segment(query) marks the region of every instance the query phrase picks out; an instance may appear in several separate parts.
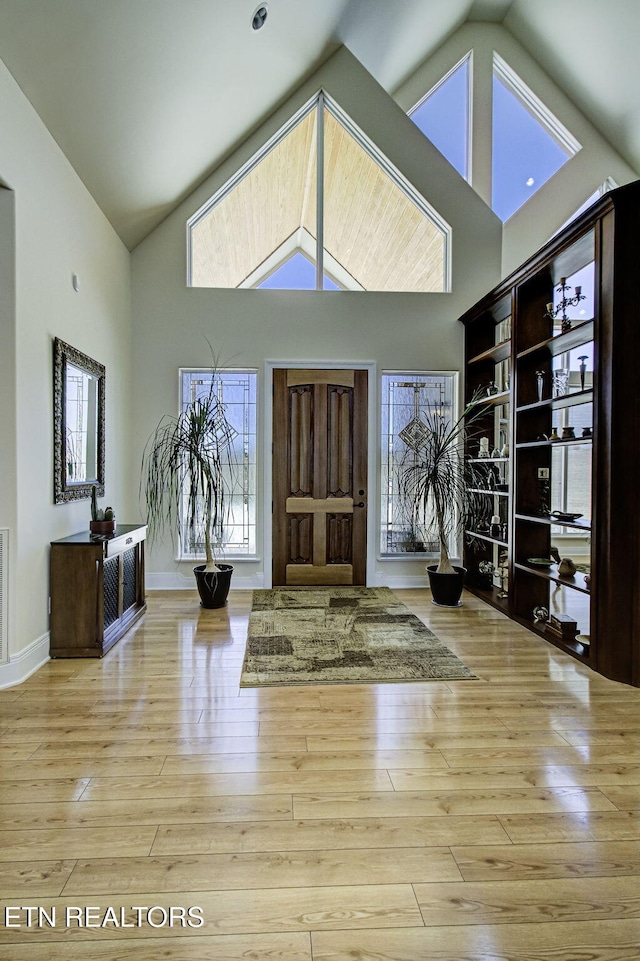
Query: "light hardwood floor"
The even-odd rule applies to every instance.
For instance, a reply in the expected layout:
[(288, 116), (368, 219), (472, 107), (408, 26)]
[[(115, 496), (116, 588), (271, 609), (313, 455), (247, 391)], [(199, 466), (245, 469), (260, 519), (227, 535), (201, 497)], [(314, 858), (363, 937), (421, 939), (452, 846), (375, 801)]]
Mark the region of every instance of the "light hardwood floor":
[(152, 593), (146, 617), (102, 660), (53, 660), (21, 686), (0, 692), (0, 961), (237, 961), (617, 961), (640, 958), (640, 690), (605, 680), (469, 595), (459, 611), (436, 609), (427, 590), (397, 593), (479, 677), (474, 681), (252, 689), (238, 689), (251, 594), (232, 591), (226, 610), (202, 611), (195, 593)]

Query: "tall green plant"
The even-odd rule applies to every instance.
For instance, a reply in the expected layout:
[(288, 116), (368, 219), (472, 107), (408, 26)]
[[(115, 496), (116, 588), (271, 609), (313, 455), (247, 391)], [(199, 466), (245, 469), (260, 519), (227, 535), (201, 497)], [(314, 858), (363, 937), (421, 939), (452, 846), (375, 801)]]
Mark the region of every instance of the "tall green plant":
[(169, 527), (180, 535), (186, 530), (195, 541), (200, 531), (204, 532), (206, 572), (219, 571), (214, 555), (214, 544), (222, 542), (228, 511), (228, 481), (225, 475), (225, 455), (237, 434), (227, 418), (223, 401), (218, 396), (215, 371), (208, 394), (189, 403), (177, 417), (167, 415), (163, 417), (148, 442), (143, 453), (141, 486), (146, 504), (150, 539), (158, 536)]
[(468, 525), (475, 526), (474, 519), (482, 513), (481, 505), (472, 488), (480, 486), (475, 470), (464, 458), (464, 441), (473, 431), (473, 425), (481, 413), (477, 408), (478, 398), (473, 398), (456, 421), (452, 423), (445, 417), (440, 409), (429, 406), (421, 413), (422, 429), (416, 443), (407, 450), (399, 468), (399, 486), (402, 499), (413, 520), (421, 525), (427, 539), (437, 538), (439, 546), (438, 573), (454, 573), (449, 554), (449, 537)]

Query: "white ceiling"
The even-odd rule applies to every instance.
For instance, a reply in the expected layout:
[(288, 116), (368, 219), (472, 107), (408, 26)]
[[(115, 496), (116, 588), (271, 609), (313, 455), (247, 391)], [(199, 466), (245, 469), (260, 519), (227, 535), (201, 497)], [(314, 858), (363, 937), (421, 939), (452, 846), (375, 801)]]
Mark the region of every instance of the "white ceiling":
[(640, 171), (640, 0), (459, 0), (268, 0), (269, 16), (263, 31), (253, 32), (250, 23), (259, 0), (0, 0), (0, 56), (126, 244), (133, 248), (334, 50), (344, 43), (390, 93), (455, 30), (468, 19), (503, 22), (634, 168)]

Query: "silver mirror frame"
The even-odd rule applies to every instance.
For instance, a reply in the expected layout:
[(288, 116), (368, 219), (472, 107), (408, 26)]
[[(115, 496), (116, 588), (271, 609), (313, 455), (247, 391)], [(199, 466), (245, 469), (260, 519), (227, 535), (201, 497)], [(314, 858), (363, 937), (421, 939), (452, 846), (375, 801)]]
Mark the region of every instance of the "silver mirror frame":
[[(53, 415), (54, 437), (54, 503), (57, 504), (90, 498), (94, 485), (98, 496), (104, 496), (105, 470), (105, 366), (56, 337), (53, 346)], [(68, 362), (98, 378), (98, 403), (96, 448), (97, 452), (97, 477), (86, 482), (68, 483), (65, 468), (67, 462), (66, 439), (66, 376)]]

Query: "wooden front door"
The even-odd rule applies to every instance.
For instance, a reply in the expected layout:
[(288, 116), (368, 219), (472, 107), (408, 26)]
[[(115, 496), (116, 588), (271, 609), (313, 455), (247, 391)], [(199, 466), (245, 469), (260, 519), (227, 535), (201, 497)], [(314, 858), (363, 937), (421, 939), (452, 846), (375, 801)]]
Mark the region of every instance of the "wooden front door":
[(275, 369), (274, 373), (273, 418), (273, 585), (365, 585), (366, 576), (367, 370), (313, 370)]

